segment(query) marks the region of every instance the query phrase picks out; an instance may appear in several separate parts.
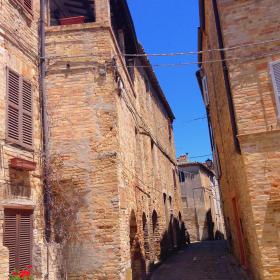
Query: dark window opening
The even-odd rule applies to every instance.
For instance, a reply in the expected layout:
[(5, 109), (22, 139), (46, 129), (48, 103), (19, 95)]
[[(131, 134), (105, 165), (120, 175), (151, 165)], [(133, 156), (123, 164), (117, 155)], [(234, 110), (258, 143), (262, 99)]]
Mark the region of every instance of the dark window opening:
[(82, 23), (95, 22), (96, 18), (95, 11), (95, 0), (50, 0), (50, 23), (52, 26), (61, 25), (66, 25), (77, 24)]
[(129, 56), (130, 54), (134, 54), (138, 53), (138, 43), (136, 39), (134, 28), (130, 18), (128, 7), (126, 6), (125, 1), (110, 0), (111, 20), (113, 30), (119, 46), (120, 50), (124, 56), (128, 72), (133, 83), (135, 78), (135, 72), (134, 74), (135, 68), (135, 61), (134, 56)]
[(185, 173), (182, 171), (180, 171), (179, 174), (179, 181), (181, 182), (185, 182)]

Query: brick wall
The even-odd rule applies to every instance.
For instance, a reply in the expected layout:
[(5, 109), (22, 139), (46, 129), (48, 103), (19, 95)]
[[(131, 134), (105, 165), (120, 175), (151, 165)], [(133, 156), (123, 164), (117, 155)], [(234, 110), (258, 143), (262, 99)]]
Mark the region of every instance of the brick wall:
[[(142, 277), (149, 269), (149, 265), (159, 261), (171, 248), (171, 239), (175, 240), (178, 236), (170, 229), (169, 220), (177, 223), (180, 208), (180, 195), (179, 184), (176, 177), (176, 186), (173, 180), (173, 172), (176, 168), (173, 134), (169, 140), (168, 114), (153, 85), (146, 93), (143, 71), (135, 68), (135, 81), (131, 80), (123, 60), (119, 55), (120, 51), (114, 34), (110, 25), (108, 6), (104, 1), (96, 1), (97, 21), (84, 25), (47, 27), (46, 53), (50, 58), (47, 63), (47, 89), (50, 135), (50, 148), (54, 157), (58, 155), (64, 160), (60, 170), (62, 184), (71, 184), (83, 193), (83, 202), (77, 211), (73, 224), (75, 228), (75, 240), (69, 239), (63, 253), (67, 263), (66, 269), (69, 279), (79, 279), (84, 276), (93, 279), (129, 279), (133, 277)], [(172, 205), (168, 205), (168, 223), (164, 214), (163, 193), (171, 197)], [(122, 91), (116, 81), (116, 74), (122, 81)], [(117, 67), (112, 67), (113, 56)], [(161, 240), (168, 244), (164, 246), (160, 244)]]
[[(215, 140), (219, 151), (222, 170), (221, 185), (225, 216), (227, 222), (228, 236), (233, 245), (235, 255), (241, 260), (240, 242), (243, 243), (248, 267), (255, 279), (279, 279), (279, 242), (277, 214), (277, 199), (272, 195), (275, 191), (279, 192), (279, 124), (277, 120), (275, 101), (269, 69), (269, 62), (279, 59), (279, 55), (270, 55), (277, 50), (279, 43), (269, 43), (249, 48), (240, 48), (226, 52), (226, 59), (241, 57), (243, 59), (227, 62), (238, 129), (238, 136), (241, 146), (241, 155), (236, 150), (234, 144), (228, 104), (223, 76), (222, 65), (218, 63), (203, 64), (203, 70), (207, 74), (210, 99), (210, 114)], [(219, 10), (225, 47), (229, 47), (274, 39), (279, 37), (279, 22), (278, 17), (280, 6), (277, 1), (228, 1), (218, 1)], [(206, 25), (203, 35), (203, 49), (218, 48), (217, 33), (215, 29), (215, 21), (211, 1), (205, 1)], [(203, 60), (214, 60), (221, 59), (218, 51), (204, 54)], [(233, 198), (236, 198), (238, 213), (240, 220), (236, 220), (233, 205)], [(238, 227), (241, 233), (241, 242), (238, 236)], [(262, 55), (266, 57), (259, 58)]]

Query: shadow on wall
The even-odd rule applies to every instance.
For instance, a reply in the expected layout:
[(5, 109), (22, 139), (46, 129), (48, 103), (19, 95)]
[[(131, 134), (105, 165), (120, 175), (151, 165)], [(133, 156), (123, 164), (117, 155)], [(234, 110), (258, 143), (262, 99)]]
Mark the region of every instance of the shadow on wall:
[(212, 217), (211, 209), (209, 209), (206, 214), (205, 219), (203, 231), (202, 240), (206, 240), (210, 241), (217, 240), (224, 240), (224, 234), (218, 230), (214, 231), (214, 223)]
[(179, 212), (179, 220), (171, 214), (168, 228), (161, 236), (159, 229), (159, 224), (157, 212), (154, 210), (152, 214), (152, 231), (149, 237), (147, 236), (148, 232), (146, 215), (143, 213), (142, 217), (143, 229), (144, 246), (141, 246), (139, 227), (137, 227), (137, 223), (136, 216), (134, 211), (131, 212), (130, 221), (130, 244), (132, 280), (143, 280), (148, 279), (155, 266), (155, 264), (164, 260), (174, 251), (186, 245), (186, 243), (190, 243), (188, 235), (184, 222), (182, 221)]

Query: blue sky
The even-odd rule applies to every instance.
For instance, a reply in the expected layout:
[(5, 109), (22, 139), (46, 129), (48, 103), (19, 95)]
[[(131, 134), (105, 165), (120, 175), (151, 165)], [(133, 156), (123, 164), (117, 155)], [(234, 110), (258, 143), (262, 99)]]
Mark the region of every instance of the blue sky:
[[(198, 8), (198, 0), (128, 0), (135, 26), (139, 42), (144, 46), (146, 53), (165, 53), (197, 50), (197, 29), (199, 25)], [(205, 116), (205, 111), (200, 93), (195, 76), (197, 69), (197, 65), (189, 65), (184, 67), (160, 68), (155, 68), (155, 72), (176, 117), (174, 127), (177, 155), (188, 153), (190, 157), (210, 154), (211, 152), (207, 123), (205, 119), (197, 121), (189, 122), (191, 120)], [(154, 57), (150, 58), (152, 64), (159, 63), (172, 63), (197, 61), (197, 55), (192, 56), (170, 57)], [(193, 161), (203, 161), (209, 157), (203, 157), (201, 158), (192, 158)]]

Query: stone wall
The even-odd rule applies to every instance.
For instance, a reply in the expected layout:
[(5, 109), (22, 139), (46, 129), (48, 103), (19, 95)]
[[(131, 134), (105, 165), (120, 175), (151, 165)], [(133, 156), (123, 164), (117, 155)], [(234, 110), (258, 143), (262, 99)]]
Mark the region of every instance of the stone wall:
[[(202, 69), (207, 74), (210, 100), (210, 116), (213, 129), (214, 138), (219, 151), (222, 173), (221, 180), (222, 195), (229, 239), (233, 246), (235, 254), (253, 275), (255, 279), (279, 279), (280, 275), (279, 267), (279, 229), (277, 217), (279, 200), (273, 193), (279, 193), (279, 125), (277, 118), (275, 100), (269, 69), (269, 62), (279, 59), (279, 55), (273, 54), (278, 48), (277, 42), (272, 42), (248, 47), (244, 47), (226, 52), (226, 59), (239, 58), (233, 61), (227, 61), (238, 129), (238, 136), (241, 147), (241, 154), (236, 150), (233, 140), (233, 135), (225, 84), (223, 78), (223, 69), (221, 63), (203, 64)], [(279, 37), (279, 22), (278, 17), (280, 6), (277, 1), (218, 1), (224, 43), (225, 47), (229, 47), (271, 40)], [(205, 1), (205, 11), (206, 25), (203, 34), (203, 50), (218, 48), (218, 42), (214, 16), (211, 1)], [(217, 60), (222, 59), (218, 51), (203, 54), (203, 60)], [(237, 217), (234, 210), (233, 203), (235, 198), (237, 203)], [(241, 257), (244, 250), (245, 258)]]

